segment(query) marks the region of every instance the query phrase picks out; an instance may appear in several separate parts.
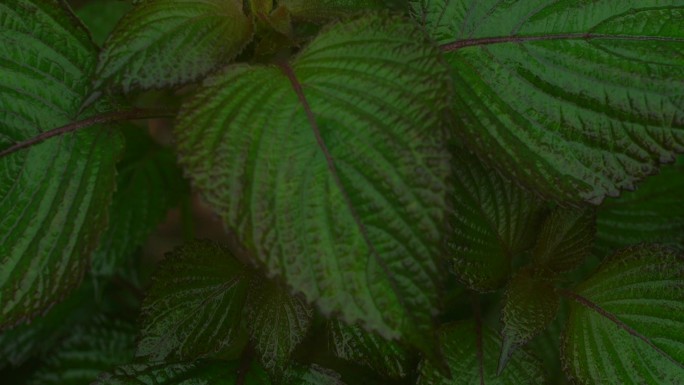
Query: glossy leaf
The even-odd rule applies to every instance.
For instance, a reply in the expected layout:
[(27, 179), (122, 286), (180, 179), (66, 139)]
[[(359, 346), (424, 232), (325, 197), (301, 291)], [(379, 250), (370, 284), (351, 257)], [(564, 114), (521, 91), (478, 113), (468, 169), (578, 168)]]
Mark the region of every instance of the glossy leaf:
[[(105, 228), (108, 208), (115, 181), (115, 164), (122, 145), (118, 133), (102, 127), (93, 128), (53, 138), (34, 146), (0, 158), (0, 272), (0, 330), (35, 317), (60, 301), (80, 283), (100, 234)], [(87, 92), (87, 80), (95, 66), (96, 50), (87, 33), (61, 2), (53, 0), (3, 0), (0, 11), (0, 150), (72, 121)]]
[(684, 29), (680, 26), (684, 15), (684, 0), (607, 1), (599, 0), (531, 0), (527, 1), (415, 0), (413, 4), (414, 15), (442, 47), (453, 70), (455, 89), (454, 108), (460, 121), (458, 132), (472, 150), (501, 170), (550, 197), (599, 203), (607, 196), (617, 196), (622, 189), (631, 189), (643, 178), (657, 171), (660, 163), (673, 161), (675, 153), (684, 151)]
[(525, 269), (518, 272), (509, 282), (507, 286), (503, 303), (502, 318), (503, 323), (501, 352), (497, 371), (501, 372), (514, 351), (520, 346), (524, 345), (541, 332), (554, 320), (559, 309), (560, 299), (553, 286), (548, 280), (548, 273), (544, 271), (536, 271), (529, 269)]
[(453, 150), (454, 156), (453, 166), (455, 183), (454, 208), (451, 219), (448, 245), (451, 251), (452, 268), (460, 281), (470, 288), (481, 291), (490, 291), (501, 287), (509, 277), (513, 258), (532, 247), (545, 212), (542, 201), (492, 169), (484, 165), (466, 150), (458, 148)]
[(242, 264), (234, 258), (228, 250), (212, 242), (198, 241), (183, 246), (170, 253), (157, 272), (152, 286), (143, 304), (143, 326), (138, 347), (137, 355), (155, 361), (177, 359), (184, 360), (216, 354), (224, 350), (234, 348), (240, 337), (240, 322), (248, 286), (248, 273)]
[(98, 65), (95, 87), (109, 86), (127, 92), (136, 89), (145, 89), (169, 87), (196, 81), (216, 69), (229, 63), (252, 38), (253, 28), (251, 20), (242, 12), (242, 1), (234, 0), (151, 0), (138, 5), (122, 19), (105, 43)]
[(273, 373), (280, 376), (285, 368), (291, 354), (297, 346), (301, 343), (309, 329), (313, 315), (313, 309), (301, 297), (290, 295), (287, 289), (276, 283), (263, 279), (259, 280), (255, 279), (246, 302), (247, 326), (263, 367)]
[(651, 177), (637, 187), (637, 191), (625, 193), (619, 198), (607, 200), (599, 209), (597, 219), (597, 238), (595, 250), (598, 255), (602, 257), (610, 254), (615, 250), (635, 244), (646, 242), (666, 244), (684, 250), (684, 205), (682, 199), (684, 192), (684, 163), (680, 162), (675, 165), (664, 167), (659, 175)]
[(135, 350), (135, 337), (136, 331), (133, 325), (123, 321), (109, 320), (100, 318), (86, 326), (77, 328), (47, 359), (45, 363), (32, 377), (29, 381), (29, 385), (88, 385), (95, 381), (100, 373), (111, 369), (118, 365), (126, 363), (133, 359)]
[(132, 7), (129, 1), (115, 0), (93, 0), (84, 4), (75, 11), (77, 15), (87, 27), (90, 32), (95, 44), (102, 45), (108, 36), (115, 27), (117, 23)]
[(568, 295), (575, 301), (571, 305), (570, 315), (564, 333), (561, 350), (565, 367), (578, 384), (612, 384), (671, 385), (680, 384), (684, 376), (684, 276), (684, 255), (658, 246), (640, 246), (622, 250), (605, 260), (597, 272)]
[[(481, 329), (481, 335), (476, 334), (475, 322), (467, 321), (444, 326), (440, 332), (440, 342), (451, 372), (451, 379), (444, 376), (428, 361), (422, 361), (420, 368), (420, 373), (417, 383), (419, 385), (469, 385), (473, 384), (502, 385), (543, 384), (545, 377), (539, 361), (524, 350), (518, 350), (514, 352), (504, 372), (497, 376), (497, 365), (501, 340), (495, 332), (487, 328)], [(478, 352), (481, 347), (481, 360)]]
[(409, 365), (409, 351), (395, 341), (389, 341), (374, 333), (366, 331), (362, 327), (355, 325), (348, 325), (338, 320), (333, 319), (328, 322), (329, 338), (329, 348), (334, 355), (347, 361), (365, 366), (384, 376), (398, 379), (406, 377), (411, 369)]
[(559, 208), (553, 210), (545, 220), (538, 237), (537, 242), (532, 252), (535, 266), (558, 273), (570, 271), (579, 266), (592, 251), (596, 230), (596, 212), (594, 208)]
[(126, 127), (124, 131), (126, 140), (126, 149), (123, 159), (117, 166), (118, 174), (116, 191), (114, 195), (108, 229), (101, 237), (99, 246), (93, 258), (91, 272), (95, 277), (109, 276), (115, 273), (134, 252), (136, 248), (142, 245), (157, 226), (166, 216), (168, 210), (178, 203), (182, 194), (187, 192), (186, 184), (176, 163), (175, 153), (156, 144), (138, 127)]
[(403, 337), (429, 351), (432, 332), (432, 316), (436, 313), (440, 275), (436, 260), (440, 256), (448, 186), (449, 156), (444, 144), (445, 104), (449, 96), (449, 77), (436, 52), (415, 26), (400, 19), (374, 15), (331, 26), (302, 51), (291, 65), (261, 67), (235, 66), (208, 80), (198, 94), (183, 106), (176, 131), (181, 161), (209, 202), (270, 272), (281, 275), (290, 286), (316, 303), (325, 315), (338, 311), (349, 324), (358, 321), (387, 338)]

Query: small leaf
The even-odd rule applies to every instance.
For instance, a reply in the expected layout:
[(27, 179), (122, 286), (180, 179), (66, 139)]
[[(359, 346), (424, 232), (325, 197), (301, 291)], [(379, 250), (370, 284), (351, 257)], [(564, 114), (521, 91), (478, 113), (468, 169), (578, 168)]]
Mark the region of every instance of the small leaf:
[(572, 201), (582, 200), (598, 204), (607, 196), (617, 196), (621, 190), (634, 188), (636, 183), (657, 171), (661, 163), (673, 162), (675, 154), (684, 152), (684, 30), (681, 26), (684, 16), (682, 0), (605, 1), (547, 0), (506, 1), (494, 0), (413, 0), (414, 17), (442, 47), (453, 71), (455, 95), (453, 106), (460, 124), (455, 125), (459, 134), (472, 150), (500, 170), (547, 196)]
[(383, 8), (383, 0), (280, 0), (280, 4), (284, 5), (289, 11), (294, 18), (315, 21), (321, 21), (331, 19), (342, 16), (372, 10), (379, 10)]
[(502, 345), (498, 368), (497, 372), (501, 372), (514, 351), (520, 346), (524, 345), (541, 332), (555, 319), (560, 303), (560, 299), (554, 288), (548, 281), (548, 273), (523, 269), (510, 280), (507, 286), (503, 303), (502, 319), (503, 323), (502, 338)]
[(186, 191), (187, 187), (177, 166), (174, 153), (157, 145), (137, 127), (124, 127), (126, 142), (126, 149), (123, 160), (117, 164), (118, 174), (116, 191), (114, 195), (108, 230), (101, 236), (100, 245), (93, 258), (91, 273), (94, 277), (112, 276), (134, 252), (137, 247), (141, 246), (156, 227), (166, 216), (168, 210), (178, 203), (182, 194)]
[(329, 369), (318, 366), (318, 365), (313, 364), (307, 367), (297, 366), (289, 370), (286, 385), (345, 385), (339, 374)]
[[(79, 285), (88, 266), (90, 255), (97, 245), (98, 238), (106, 226), (108, 210), (115, 184), (115, 164), (121, 149), (121, 138), (117, 132), (100, 126), (52, 138), (34, 146), (0, 158), (0, 330), (40, 315), (60, 301)], [(92, 74), (96, 58), (96, 49), (86, 31), (60, 0), (3, 0), (0, 6), (0, 134), (0, 150), (74, 120), (87, 92), (87, 80)], [(88, 116), (97, 111), (87, 111)]]
[(630, 245), (647, 242), (664, 244), (684, 250), (684, 204), (682, 204), (682, 195), (684, 191), (684, 165), (681, 161), (675, 165), (664, 167), (659, 175), (651, 177), (638, 186), (637, 191), (624, 193), (620, 198), (609, 199), (599, 208), (597, 220), (597, 232), (596, 254), (602, 257), (610, 254), (616, 250)]
[(591, 207), (578, 209), (574, 208), (559, 208), (553, 210), (546, 219), (538, 236), (537, 242), (532, 252), (534, 265), (558, 273), (568, 272), (580, 265), (591, 252), (593, 246), (596, 230), (596, 210)]
[(87, 27), (90, 32), (95, 43), (101, 46), (111, 32), (115, 27), (117, 22), (132, 8), (130, 2), (118, 0), (92, 0), (79, 7), (76, 11), (77, 15)]
[(432, 318), (437, 312), (442, 240), (448, 189), (449, 155), (445, 146), (446, 102), (450, 96), (448, 75), (435, 50), (415, 25), (394, 17), (371, 15), (351, 21), (332, 25), (299, 53), (293, 64), (266, 67), (234, 66), (206, 81), (200, 92), (183, 106), (176, 132), (182, 164), (226, 223), (271, 273), (280, 275), (295, 292), (301, 292), (327, 315), (336, 312), (349, 323), (360, 322), (390, 339), (402, 337), (426, 351), (432, 351)]
[[(501, 385), (544, 384), (544, 374), (539, 361), (528, 353), (521, 349), (514, 352), (506, 368), (500, 376), (496, 374), (497, 365), (501, 340), (495, 332), (487, 328), (481, 329), (481, 335), (477, 335), (475, 322), (467, 321), (444, 326), (440, 331), (440, 342), (451, 372), (452, 380), (443, 376), (430, 361), (422, 361), (420, 368), (420, 373), (417, 383), (419, 385), (469, 385), (474, 384)], [(481, 348), (481, 360), (478, 352)]]
[(92, 383), (101, 372), (109, 370), (116, 366), (128, 362), (133, 359), (135, 350), (135, 327), (127, 322), (99, 318), (85, 326), (79, 327), (55, 350), (31, 378), (27, 384), (32, 385), (84, 385)]
[(240, 322), (248, 286), (248, 273), (242, 264), (234, 258), (228, 250), (212, 242), (198, 241), (183, 246), (168, 255), (166, 260), (160, 266), (148, 295), (144, 302), (142, 311), (143, 325), (137, 355), (155, 361), (173, 358), (183, 360), (214, 355), (229, 349), (240, 349), (239, 343), (241, 335)]
[(374, 333), (365, 330), (357, 325), (347, 325), (339, 320), (333, 319), (328, 322), (329, 338), (329, 348), (334, 355), (348, 361), (365, 366), (384, 376), (397, 379), (406, 377), (409, 372), (409, 354), (407, 350), (395, 341), (389, 341)]
[(658, 246), (639, 246), (619, 251), (604, 261), (597, 272), (568, 295), (574, 301), (571, 305), (570, 314), (564, 333), (561, 349), (564, 365), (568, 373), (578, 384), (663, 385), (679, 385), (684, 377), (684, 273), (684, 255)]
[(285, 368), (291, 354), (297, 346), (301, 343), (309, 329), (313, 314), (313, 309), (299, 296), (290, 295), (287, 289), (272, 281), (264, 279), (254, 279), (248, 296), (246, 310), (247, 326), (263, 367), (267, 370), (279, 377)]
[(132, 90), (159, 88), (175, 86), (195, 81), (233, 59), (252, 38), (253, 28), (251, 20), (242, 12), (242, 1), (234, 0), (151, 0), (138, 5), (122, 19), (105, 43), (97, 69), (95, 89), (105, 86), (113, 87), (127, 93)]
[[(194, 362), (142, 364), (130, 364), (122, 366), (107, 374), (101, 375), (98, 381), (91, 385), (236, 385), (238, 366), (237, 362), (209, 361), (196, 361)], [(243, 385), (270, 385), (264, 377), (248, 373)]]
[(455, 148), (453, 167), (455, 179), (454, 208), (451, 218), (451, 229), (448, 245), (452, 253), (452, 267), (459, 280), (469, 288), (480, 291), (490, 291), (501, 287), (509, 277), (513, 258), (532, 247), (545, 212), (541, 201), (492, 169), (484, 165), (465, 149)]

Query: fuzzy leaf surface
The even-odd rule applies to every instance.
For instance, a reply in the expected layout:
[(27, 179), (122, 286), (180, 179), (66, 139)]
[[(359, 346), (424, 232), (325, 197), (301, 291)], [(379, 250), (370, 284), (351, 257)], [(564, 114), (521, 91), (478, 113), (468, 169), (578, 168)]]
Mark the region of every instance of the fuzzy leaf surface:
[(512, 259), (533, 246), (537, 231), (541, 224), (545, 211), (540, 200), (491, 168), (482, 163), (464, 149), (454, 149), (454, 158), (453, 167), (455, 187), (454, 192), (454, 208), (451, 217), (448, 244), (451, 254), (452, 269), (461, 283), (477, 291), (490, 291), (499, 288), (506, 282), (511, 271)]
[(234, 0), (149, 0), (137, 6), (122, 19), (105, 43), (97, 68), (95, 87), (107, 86), (127, 92), (134, 90), (170, 87), (195, 81), (228, 62), (240, 53), (244, 46), (252, 39), (253, 27), (251, 20), (242, 12), (242, 1)]
[(601, 257), (609, 255), (618, 249), (643, 242), (666, 244), (684, 251), (684, 206), (683, 202), (684, 190), (684, 158), (680, 158), (679, 162), (675, 165), (664, 167), (659, 175), (651, 177), (638, 186), (637, 191), (624, 193), (621, 197), (607, 200), (599, 209), (597, 219), (597, 235), (595, 251)]
[(444, 143), (445, 110), (450, 88), (448, 71), (437, 58), (438, 53), (415, 25), (394, 17), (371, 15), (351, 21), (330, 26), (299, 54), (292, 64), (262, 67), (234, 66), (207, 81), (197, 95), (183, 106), (176, 131), (181, 161), (209, 202), (268, 270), (283, 277), (287, 284), (316, 303), (325, 315), (337, 311), (349, 324), (358, 321), (387, 338), (406, 337), (412, 344), (426, 346), (432, 339), (432, 316), (436, 313), (440, 272), (438, 267), (448, 191), (449, 155)]
[(458, 132), (471, 148), (490, 163), (547, 196), (566, 200), (599, 203), (607, 196), (617, 196), (622, 189), (632, 188), (643, 178), (657, 171), (660, 163), (673, 161), (675, 154), (684, 150), (684, 30), (681, 26), (684, 15), (684, 0), (645, 0), (636, 2), (621, 0), (533, 0), (525, 1), (417, 0), (412, 3), (415, 19), (422, 23), (443, 49), (453, 71), (455, 86), (454, 108), (460, 121)]
[[(87, 130), (60, 136), (0, 158), (0, 276), (0, 330), (35, 317), (60, 301), (80, 283), (98, 239), (106, 224), (108, 208), (115, 182), (115, 164), (121, 149), (121, 141), (118, 133), (103, 127), (94, 127)], [(52, 0), (5, 0), (0, 6), (0, 150), (72, 121), (87, 92), (87, 81), (95, 67), (96, 49), (87, 32), (60, 2)]]
[(684, 286), (684, 255), (658, 246), (637, 246), (632, 248), (624, 249), (605, 259), (597, 272), (575, 289), (574, 300), (571, 304), (570, 314), (563, 336), (561, 349), (564, 365), (570, 377), (575, 379), (578, 384), (622, 384), (671, 385), (680, 384), (684, 376)]
[[(440, 342), (451, 372), (452, 379), (445, 378), (430, 361), (423, 361), (420, 366), (420, 372), (417, 385), (470, 385), (474, 384), (501, 385), (544, 384), (544, 373), (538, 360), (523, 350), (518, 350), (514, 352), (507, 366), (501, 375), (496, 375), (501, 340), (496, 332), (487, 328), (482, 328), (480, 336), (477, 336), (475, 322), (465, 321), (444, 326), (440, 329)], [(478, 346), (482, 347), (482, 360), (479, 359)], [(482, 342), (477, 343), (480, 337)]]
[(146, 358), (151, 361), (173, 359), (187, 360), (219, 353), (237, 341), (240, 335), (240, 322), (248, 286), (248, 273), (240, 262), (236, 260), (228, 250), (212, 242), (204, 241), (197, 241), (177, 248), (160, 266), (142, 309), (143, 326), (141, 332), (141, 339), (138, 345), (137, 356)]
[(587, 256), (591, 253), (596, 232), (596, 211), (593, 207), (583, 208), (559, 208), (554, 209), (544, 221), (535, 246), (532, 251), (534, 266), (560, 273), (571, 271), (582, 263)]

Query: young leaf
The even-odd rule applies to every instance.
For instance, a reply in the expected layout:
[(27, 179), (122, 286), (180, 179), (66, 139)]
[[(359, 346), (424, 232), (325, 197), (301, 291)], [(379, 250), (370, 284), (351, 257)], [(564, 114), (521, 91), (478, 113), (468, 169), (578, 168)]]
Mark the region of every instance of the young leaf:
[(465, 385), (478, 384), (499, 385), (543, 384), (545, 377), (539, 361), (523, 350), (518, 350), (514, 352), (504, 372), (497, 376), (497, 365), (501, 340), (495, 332), (486, 327), (478, 333), (474, 322), (466, 321), (444, 326), (440, 332), (440, 342), (451, 372), (452, 380), (445, 377), (427, 360), (421, 363), (418, 385)]
[(318, 21), (334, 18), (350, 14), (371, 10), (379, 10), (383, 8), (383, 0), (281, 0), (279, 3), (285, 6), (294, 18), (307, 20)]
[(489, 162), (548, 196), (599, 203), (607, 196), (616, 196), (620, 190), (633, 188), (638, 181), (655, 172), (661, 163), (673, 161), (675, 153), (684, 151), (684, 85), (684, 30), (681, 26), (684, 10), (682, 0), (603, 1), (549, 0), (506, 1), (492, 0), (414, 0), (413, 7), (415, 18), (422, 23), (442, 48), (453, 70), (455, 89), (454, 107), (462, 123), (456, 127), (469, 146)]
[(490, 291), (501, 287), (510, 275), (512, 259), (524, 251), (532, 247), (545, 212), (539, 199), (521, 188), (492, 169), (485, 166), (466, 150), (458, 148), (453, 151), (454, 157), (453, 167), (455, 179), (454, 210), (451, 216), (451, 230), (448, 244), (452, 252), (452, 267), (459, 280), (469, 288), (480, 291)]
[[(235, 385), (238, 374), (238, 362), (208, 361), (196, 361), (194, 362), (142, 364), (130, 364), (119, 367), (110, 373), (101, 375), (98, 381), (91, 385), (210, 385)], [(254, 373), (253, 367), (243, 380), (243, 385), (270, 385), (266, 377)]]
[(186, 187), (180, 170), (176, 165), (175, 155), (169, 150), (163, 148), (156, 144), (138, 127), (125, 127), (126, 149), (123, 160), (117, 166), (118, 172), (116, 193), (114, 194), (108, 230), (101, 236), (100, 245), (93, 257), (91, 272), (94, 277), (111, 276), (133, 254), (136, 248), (143, 244), (149, 235), (165, 217), (169, 209), (177, 204)]
[(87, 27), (90, 32), (94, 42), (100, 46), (102, 45), (110, 33), (115, 27), (117, 22), (121, 19), (123, 15), (130, 11), (132, 7), (129, 1), (113, 0), (94, 0), (84, 4), (75, 11), (77, 15)]
[(39, 368), (29, 381), (28, 385), (83, 385), (92, 383), (103, 372), (125, 363), (133, 359), (135, 350), (135, 327), (127, 322), (99, 318), (86, 326), (77, 328), (46, 360), (45, 364)]
[[(0, 331), (19, 322), (31, 319), (61, 300), (78, 285), (87, 267), (89, 256), (106, 224), (108, 208), (115, 182), (115, 164), (122, 145), (118, 133), (101, 127), (56, 137), (26, 149), (0, 158), (0, 287)], [(61, 2), (54, 0), (4, 0), (0, 6), (0, 134), (0, 150), (72, 121), (86, 94), (87, 82), (95, 64), (96, 50), (87, 33)]]
[(323, 368), (314, 364), (308, 367), (296, 366), (289, 370), (287, 380), (285, 383), (288, 385), (345, 385), (339, 374), (329, 369)]
[(626, 193), (616, 199), (609, 199), (599, 209), (597, 219), (597, 240), (595, 249), (597, 254), (602, 257), (610, 254), (617, 249), (644, 242), (661, 243), (684, 250), (684, 204), (682, 204), (682, 195), (684, 191), (684, 163), (681, 162), (675, 165), (664, 167), (659, 175), (651, 177), (638, 186), (637, 191)]
[(207, 199), (270, 272), (281, 275), (290, 286), (318, 304), (324, 314), (338, 312), (349, 324), (359, 320), (388, 339), (402, 336), (427, 351), (432, 337), (432, 316), (436, 313), (440, 272), (436, 260), (440, 255), (448, 186), (449, 158), (443, 137), (446, 108), (450, 93), (448, 72), (438, 58), (438, 53), (415, 25), (397, 18), (374, 15), (332, 25), (303, 50), (292, 64), (263, 67), (235, 66), (208, 80), (198, 94), (183, 106), (176, 131), (181, 161)]
[(391, 378), (400, 379), (406, 377), (409, 371), (409, 352), (402, 346), (394, 341), (389, 341), (374, 333), (367, 331), (356, 325), (348, 325), (337, 319), (328, 321), (329, 339), (329, 347), (335, 356), (351, 362), (365, 366), (380, 374)]
[(212, 355), (228, 349), (235, 349), (241, 336), (240, 323), (248, 285), (248, 273), (242, 264), (234, 258), (228, 250), (212, 242), (198, 241), (183, 246), (170, 253), (159, 269), (148, 295), (143, 304), (143, 326), (136, 356), (148, 358), (151, 362), (173, 358), (183, 360)]
[(596, 230), (596, 210), (592, 207), (578, 209), (574, 208), (564, 208), (558, 207), (552, 211), (545, 221), (538, 236), (537, 242), (532, 252), (534, 265), (558, 273), (568, 272), (580, 265), (591, 252), (593, 246)]
[(138, 5), (121, 20), (106, 42), (98, 64), (95, 87), (110, 86), (126, 92), (136, 89), (145, 89), (169, 87), (195, 81), (234, 58), (252, 38), (253, 28), (251, 20), (243, 13), (241, 0), (151, 0)]
[(560, 299), (553, 286), (549, 283), (545, 273), (528, 269), (523, 269), (510, 280), (506, 290), (503, 304), (502, 319), (503, 323), (501, 352), (497, 371), (501, 372), (510, 358), (512, 353), (520, 346), (524, 345), (541, 332), (555, 319), (560, 303)]
[(684, 285), (684, 255), (656, 246), (638, 246), (620, 251), (605, 260), (597, 272), (568, 295), (573, 300), (562, 343), (562, 354), (565, 367), (569, 375), (579, 384), (616, 384), (671, 385), (680, 384), (684, 376)]
[(259, 280), (255, 279), (248, 296), (246, 311), (247, 326), (256, 350), (259, 354), (262, 365), (265, 369), (278, 376), (282, 375), (290, 355), (304, 338), (309, 329), (314, 310), (299, 296), (290, 295), (286, 289), (274, 282), (263, 279)]

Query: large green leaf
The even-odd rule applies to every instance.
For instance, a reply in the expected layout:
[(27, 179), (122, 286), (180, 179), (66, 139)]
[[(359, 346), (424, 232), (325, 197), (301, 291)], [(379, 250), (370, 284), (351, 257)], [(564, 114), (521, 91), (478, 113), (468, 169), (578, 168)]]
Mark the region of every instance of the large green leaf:
[(452, 268), (460, 281), (470, 288), (481, 291), (489, 291), (501, 287), (507, 280), (511, 272), (513, 258), (532, 247), (545, 213), (542, 202), (535, 196), (524, 190), (494, 170), (484, 165), (465, 149), (455, 148), (453, 165), (455, 185), (454, 200), (455, 204), (451, 219), (448, 244), (451, 251)]
[(318, 304), (324, 314), (338, 312), (350, 324), (358, 320), (387, 338), (407, 337), (412, 343), (426, 348), (432, 338), (432, 317), (437, 311), (440, 272), (436, 260), (440, 255), (448, 189), (449, 157), (444, 142), (445, 107), (450, 94), (448, 72), (438, 58), (438, 54), (416, 26), (401, 19), (374, 15), (332, 25), (303, 50), (292, 63), (266, 67), (234, 66), (206, 81), (199, 93), (183, 106), (176, 131), (181, 161), (205, 197), (269, 271), (281, 275), (290, 286)]
[(684, 194), (684, 163), (680, 160), (678, 164), (664, 167), (659, 175), (650, 178), (638, 187), (636, 191), (623, 194), (620, 198), (607, 200), (599, 209), (597, 219), (597, 235), (595, 251), (601, 257), (608, 255), (618, 249), (642, 242), (650, 242), (667, 244), (684, 250), (684, 206), (682, 198)]
[[(100, 127), (60, 136), (4, 157), (0, 158), (0, 283), (0, 329), (34, 317), (62, 299), (80, 282), (88, 264), (89, 256), (106, 224), (108, 207), (115, 182), (115, 165), (121, 146), (119, 133)], [(96, 50), (87, 33), (73, 16), (57, 0), (3, 0), (0, 8), (0, 150), (53, 128), (71, 122), (83, 101), (95, 63)]]
[(105, 43), (97, 69), (97, 79), (94, 87), (109, 86), (127, 92), (134, 89), (144, 89), (168, 87), (195, 81), (234, 58), (252, 38), (253, 28), (251, 20), (243, 13), (241, 0), (149, 0), (137, 6), (122, 19)]
[(455, 89), (454, 107), (460, 120), (458, 131), (471, 148), (490, 163), (547, 195), (570, 200), (583, 200), (599, 203), (607, 196), (616, 196), (621, 189), (633, 188), (637, 182), (658, 169), (659, 163), (673, 161), (675, 153), (684, 151), (684, 32), (681, 26), (684, 13), (684, 0), (642, 0), (637, 2), (624, 0), (537, 0), (515, 1), (485, 0), (415, 0), (412, 5), (416, 20), (420, 21), (442, 47), (453, 70)]
[(444, 326), (440, 332), (440, 340), (442, 348), (451, 372), (451, 379), (446, 377), (429, 361), (422, 361), (420, 368), (420, 373), (417, 385), (470, 385), (477, 384), (498, 385), (543, 384), (545, 377), (539, 361), (524, 350), (518, 350), (514, 352), (504, 372), (497, 376), (497, 365), (501, 340), (495, 331), (485, 328), (479, 330), (474, 322), (465, 321)]
[(93, 257), (91, 272), (94, 276), (110, 276), (119, 269), (126, 260), (132, 256), (136, 248), (142, 245), (150, 234), (165, 217), (169, 209), (178, 203), (182, 194), (188, 189), (176, 164), (176, 158), (173, 152), (158, 145), (138, 127), (125, 127), (126, 149), (122, 161), (117, 164), (118, 173), (116, 190), (113, 199), (108, 229), (101, 237), (99, 246)]
[(351, 362), (365, 366), (384, 376), (398, 379), (406, 377), (411, 369), (408, 350), (395, 341), (388, 341), (375, 333), (367, 331), (357, 325), (348, 325), (337, 319), (328, 321), (329, 341), (329, 347), (335, 356)]
[(605, 260), (597, 272), (568, 295), (574, 299), (564, 333), (561, 351), (568, 374), (580, 384), (661, 385), (681, 384), (684, 377), (684, 293), (684, 255), (656, 246), (639, 246), (622, 250)]
[(301, 297), (290, 295), (287, 289), (276, 283), (262, 278), (254, 280), (247, 299), (246, 314), (246, 321), (255, 349), (259, 354), (260, 360), (264, 368), (277, 376), (282, 375), (291, 354), (294, 350), (303, 340), (309, 330), (314, 310)]
[(172, 252), (162, 264), (154, 279), (154, 282), (143, 304), (143, 326), (138, 347), (137, 355), (152, 361), (168, 359), (184, 360), (221, 353), (226, 350), (235, 349), (240, 340), (241, 334), (240, 328), (242, 313), (248, 287), (248, 273), (242, 264), (234, 258), (228, 250), (212, 242), (198, 241), (183, 246)]
[(46, 360), (29, 381), (29, 385), (88, 385), (95, 381), (100, 373), (111, 369), (118, 365), (126, 363), (133, 359), (135, 350), (135, 326), (127, 322), (99, 318), (88, 325), (77, 328)]

